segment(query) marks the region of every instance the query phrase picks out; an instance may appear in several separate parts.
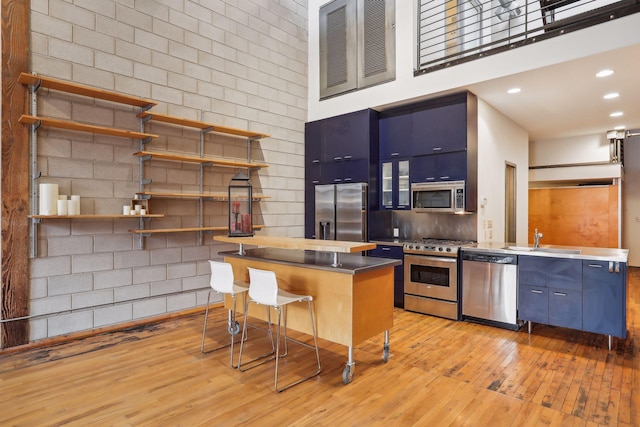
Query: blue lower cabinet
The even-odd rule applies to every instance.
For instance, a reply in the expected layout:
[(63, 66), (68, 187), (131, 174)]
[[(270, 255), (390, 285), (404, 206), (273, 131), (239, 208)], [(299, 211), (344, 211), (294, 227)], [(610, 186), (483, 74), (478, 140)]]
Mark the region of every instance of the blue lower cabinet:
[(519, 311), (518, 309), (519, 318), (528, 321), (546, 324), (549, 322), (549, 305), (548, 288), (536, 286), (520, 285), (519, 288)]
[(618, 337), (626, 339), (626, 263), (610, 261), (571, 259), (533, 256), (520, 256), (518, 268), (519, 293), (518, 316), (520, 320), (552, 325)]
[(583, 308), (584, 314), (583, 327), (586, 331), (626, 338), (627, 333), (626, 322), (626, 264), (611, 262), (611, 270), (609, 261), (596, 261), (584, 260), (583, 265)]
[(549, 319), (548, 323), (551, 325), (581, 330), (583, 325), (583, 314), (582, 291), (563, 289), (556, 289), (550, 288), (548, 293), (549, 297)]
[[(403, 264), (394, 267), (394, 307), (404, 308), (404, 271)], [(373, 257), (389, 258), (403, 260), (404, 255), (402, 246), (388, 245), (381, 245), (379, 243), (375, 249), (368, 251), (367, 255)]]

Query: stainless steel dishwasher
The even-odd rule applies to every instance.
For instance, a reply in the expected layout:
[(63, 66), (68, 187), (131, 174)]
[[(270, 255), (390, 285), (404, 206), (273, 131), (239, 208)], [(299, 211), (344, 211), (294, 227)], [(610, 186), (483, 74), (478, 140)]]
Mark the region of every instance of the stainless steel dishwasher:
[(462, 257), (462, 319), (493, 325), (514, 330), (520, 329), (517, 318), (517, 256), (504, 254), (476, 252), (463, 252)]

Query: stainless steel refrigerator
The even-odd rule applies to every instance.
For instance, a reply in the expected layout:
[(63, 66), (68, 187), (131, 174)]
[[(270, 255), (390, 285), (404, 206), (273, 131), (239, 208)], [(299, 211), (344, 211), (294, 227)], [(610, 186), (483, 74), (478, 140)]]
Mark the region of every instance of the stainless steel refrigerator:
[(368, 188), (366, 183), (347, 183), (342, 184), (316, 185), (315, 190), (315, 229), (316, 239), (350, 241), (367, 241), (367, 192)]

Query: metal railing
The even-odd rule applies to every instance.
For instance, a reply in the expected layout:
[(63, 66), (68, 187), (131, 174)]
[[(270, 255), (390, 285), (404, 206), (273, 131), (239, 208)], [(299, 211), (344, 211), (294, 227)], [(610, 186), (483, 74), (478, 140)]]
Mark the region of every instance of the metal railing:
[(545, 39), (635, 13), (640, 12), (640, 0), (419, 0), (418, 4), (417, 65), (416, 74), (421, 74), (504, 51)]

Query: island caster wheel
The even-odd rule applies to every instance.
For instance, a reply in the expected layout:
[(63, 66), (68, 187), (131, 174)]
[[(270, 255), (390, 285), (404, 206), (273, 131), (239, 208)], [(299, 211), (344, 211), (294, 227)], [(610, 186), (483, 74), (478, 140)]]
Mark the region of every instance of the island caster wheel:
[(347, 365), (344, 370), (343, 372), (342, 379), (344, 384), (349, 384), (351, 381), (352, 383), (353, 375), (353, 371), (351, 367), (352, 366)]
[(230, 325), (228, 327), (228, 333), (231, 335), (236, 335), (240, 333), (240, 326), (239, 322), (236, 321), (234, 326)]
[(388, 361), (389, 357), (389, 345), (387, 344), (384, 345), (383, 354), (383, 362), (385, 363)]

